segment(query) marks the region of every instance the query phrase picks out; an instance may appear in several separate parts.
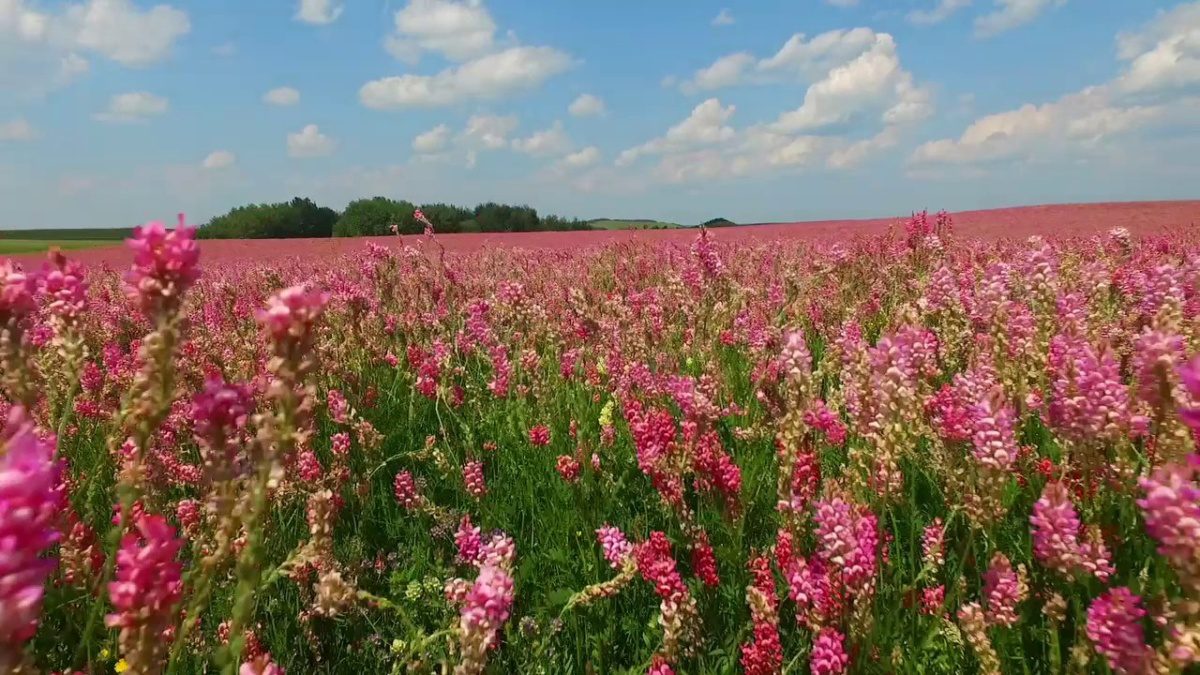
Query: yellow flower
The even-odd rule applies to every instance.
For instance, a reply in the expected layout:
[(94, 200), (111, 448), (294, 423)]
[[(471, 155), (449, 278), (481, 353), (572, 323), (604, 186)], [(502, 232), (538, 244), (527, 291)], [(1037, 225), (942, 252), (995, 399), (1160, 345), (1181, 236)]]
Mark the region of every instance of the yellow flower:
[(99, 655), (101, 659), (106, 660), (110, 657), (110, 651), (106, 648), (102, 648)]
[(116, 673), (124, 673), (129, 669), (129, 665), (126, 660), (122, 658), (116, 662), (114, 669)]

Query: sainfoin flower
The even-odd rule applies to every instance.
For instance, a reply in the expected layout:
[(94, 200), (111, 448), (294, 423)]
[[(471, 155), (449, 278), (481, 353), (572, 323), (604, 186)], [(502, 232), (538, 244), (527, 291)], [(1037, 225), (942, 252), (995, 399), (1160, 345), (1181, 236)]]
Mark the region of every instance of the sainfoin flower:
[(622, 568), (625, 560), (633, 554), (634, 547), (627, 539), (624, 533), (617, 527), (606, 525), (596, 530), (597, 539), (601, 546), (605, 558), (613, 568), (618, 570)]
[(1145, 642), (1142, 618), (1147, 614), (1141, 603), (1141, 598), (1124, 587), (1115, 587), (1094, 600), (1087, 611), (1086, 634), (1098, 653), (1105, 658), (1110, 668), (1119, 673), (1147, 673), (1151, 651)]
[(176, 608), (182, 596), (183, 586), (181, 576), (182, 565), (176, 558), (184, 542), (175, 536), (175, 531), (161, 516), (144, 515), (135, 520), (135, 531), (125, 535), (117, 554), (115, 578), (108, 586), (109, 597), (115, 611), (106, 617), (106, 626), (120, 628), (119, 642), (123, 656), (136, 672), (155, 672), (164, 659), (177, 618)]
[(478, 499), (484, 496), (487, 492), (487, 487), (484, 477), (482, 461), (475, 460), (465, 463), (462, 470), (465, 489), (472, 496)]
[(54, 458), (55, 446), (53, 441), (39, 438), (21, 408), (16, 408), (10, 415), (5, 431), (6, 441), (0, 455), (0, 665), (9, 657), (18, 654), (22, 644), (36, 632), (41, 612), (45, 580), (57, 565), (55, 560), (40, 555), (60, 538), (55, 523), (63, 504), (60, 482), (61, 464)]
[(422, 504), (422, 498), (418, 490), (412, 474), (406, 470), (398, 473), (394, 480), (394, 495), (397, 501), (406, 509), (412, 510)]
[(285, 675), (286, 671), (272, 660), (270, 654), (264, 654), (245, 662), (239, 667), (239, 675)]
[(849, 659), (844, 647), (844, 635), (834, 627), (824, 627), (814, 637), (810, 661), (810, 670), (813, 675), (834, 675), (846, 672), (849, 665)]
[(289, 338), (300, 339), (307, 336), (316, 320), (320, 317), (328, 300), (328, 294), (301, 285), (287, 288), (274, 295), (268, 302), (266, 308), (258, 311), (256, 317), (269, 336), (277, 342), (281, 342)]
[(147, 311), (156, 311), (160, 308), (177, 304), (181, 295), (199, 278), (199, 248), (194, 239), (195, 229), (187, 226), (181, 213), (178, 228), (168, 231), (161, 222), (156, 221), (135, 228), (132, 237), (126, 241), (133, 254), (133, 263), (126, 277), (128, 295), (137, 302)]
[(1023, 566), (1014, 571), (1008, 557), (997, 551), (984, 575), (984, 596), (986, 600), (986, 609), (985, 618), (990, 625), (1014, 626), (1018, 621), (1017, 606), (1026, 596), (1026, 587), (1022, 578), (1024, 571)]
[(1080, 541), (1081, 523), (1065, 486), (1057, 481), (1046, 485), (1040, 498), (1034, 505), (1030, 520), (1035, 557), (1045, 566), (1069, 577), (1081, 574), (1091, 574), (1104, 582), (1113, 572), (1109, 554), (1097, 533), (1091, 533), (1086, 541)]
[(1200, 487), (1197, 483), (1197, 469), (1200, 465), (1200, 455), (1189, 455), (1186, 466), (1170, 465), (1160, 468), (1152, 476), (1143, 478), (1138, 482), (1145, 496), (1137, 502), (1142, 511), (1149, 534), (1159, 543), (1158, 552), (1168, 560), (1184, 584), (1194, 590), (1200, 590)]
[(471, 675), (482, 672), (485, 665), (486, 651), (496, 643), (500, 629), (509, 618), (513, 601), (513, 581), (508, 572), (498, 566), (485, 566), (480, 569), (479, 574), (467, 595), (460, 616), (460, 645), (462, 660), (455, 670), (456, 675)]

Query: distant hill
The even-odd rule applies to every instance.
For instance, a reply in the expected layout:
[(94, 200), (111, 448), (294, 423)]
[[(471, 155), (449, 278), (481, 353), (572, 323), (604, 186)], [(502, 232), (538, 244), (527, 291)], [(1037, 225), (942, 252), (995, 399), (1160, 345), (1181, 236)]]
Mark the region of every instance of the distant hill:
[(738, 224), (723, 217), (717, 217), (709, 220), (703, 223), (702, 226), (711, 228), (736, 226)]
[(68, 229), (40, 229), (0, 230), (0, 240), (41, 240), (64, 241), (119, 241), (132, 236), (132, 228), (70, 228)]
[(589, 226), (595, 229), (614, 230), (640, 230), (669, 229), (680, 228), (679, 224), (663, 222), (664, 221), (637, 219), (595, 219), (587, 221)]

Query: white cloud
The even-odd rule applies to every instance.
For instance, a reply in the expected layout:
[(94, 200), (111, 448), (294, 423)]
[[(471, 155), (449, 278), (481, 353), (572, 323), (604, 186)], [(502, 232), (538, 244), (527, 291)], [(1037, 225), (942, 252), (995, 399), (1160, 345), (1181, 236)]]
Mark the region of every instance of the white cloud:
[(1085, 154), (1151, 130), (1198, 124), (1194, 111), (1200, 108), (1200, 99), (1194, 96), (1193, 86), (1200, 83), (1200, 3), (1190, 3), (1161, 14), (1139, 30), (1123, 33), (1117, 37), (1117, 56), (1127, 65), (1108, 82), (1091, 86), (1042, 105), (1028, 103), (1016, 109), (983, 116), (971, 123), (957, 138), (941, 138), (918, 146), (909, 159), (911, 165), (968, 164), (1041, 158), (1065, 158)]
[(299, 0), (294, 18), (299, 21), (314, 25), (324, 25), (332, 23), (340, 17), (344, 9), (343, 5), (333, 0)]
[(718, 14), (711, 20), (711, 25), (719, 27), (731, 25), (735, 23), (735, 20), (728, 8), (722, 8)]
[(26, 0), (0, 0), (0, 38), (28, 48), (42, 48), (61, 53), (89, 51), (126, 66), (142, 67), (158, 62), (170, 54), (175, 41), (190, 31), (190, 22), (187, 13), (168, 5), (158, 5), (143, 11), (130, 0), (93, 0), (67, 5), (61, 12), (49, 13), (38, 11)]
[(852, 60), (836, 67), (807, 89), (802, 107), (779, 115), (776, 125), (782, 130), (792, 132), (814, 130), (846, 122), (856, 115), (869, 111), (882, 110), (881, 120), (888, 125), (910, 123), (923, 119), (933, 113), (929, 90), (915, 84), (912, 75), (901, 67), (893, 39), (888, 34), (877, 33), (870, 47)]
[(224, 150), (218, 150), (209, 154), (202, 162), (202, 168), (210, 170), (217, 170), (229, 168), (236, 163), (236, 155), (230, 151)]
[(977, 18), (974, 25), (976, 37), (987, 38), (1031, 22), (1048, 9), (1064, 5), (1067, 0), (993, 0), (996, 7), (995, 11)]
[(970, 6), (973, 0), (938, 0), (936, 6), (926, 10), (912, 10), (906, 16), (908, 21), (916, 25), (932, 25), (942, 22), (963, 8)]
[(295, 158), (306, 158), (326, 156), (333, 153), (336, 147), (335, 141), (321, 132), (317, 124), (308, 124), (300, 132), (287, 134), (287, 147), (289, 156)]
[(1168, 12), (1162, 12), (1141, 30), (1122, 34), (1117, 37), (1118, 57), (1129, 62), (1127, 69), (1115, 84), (1123, 92), (1145, 94), (1181, 89), (1200, 84), (1200, 1), (1178, 6)]
[(384, 78), (366, 83), (359, 91), (360, 101), (368, 107), (376, 109), (393, 109), (443, 106), (470, 100), (495, 99), (520, 91), (534, 89), (550, 78), (568, 69), (572, 62), (568, 55), (553, 47), (514, 47), (473, 60), (430, 76), (409, 74)]
[(979, 163), (1023, 157), (1060, 150), (1065, 140), (1084, 140), (1095, 143), (1108, 136), (1129, 131), (1163, 111), (1137, 107), (1122, 108), (1108, 105), (1106, 93), (1101, 89), (1093, 88), (1041, 105), (1026, 104), (1015, 110), (985, 116), (975, 121), (956, 139), (943, 139), (926, 143), (916, 149), (911, 158), (912, 163)]
[(271, 89), (263, 95), (262, 100), (266, 103), (278, 106), (291, 106), (300, 102), (300, 93), (297, 89), (287, 86)]
[(395, 57), (407, 62), (416, 62), (424, 52), (434, 52), (454, 61), (463, 61), (490, 52), (493, 46), (496, 24), (480, 0), (412, 0), (394, 14), (394, 32), (385, 39), (385, 48)]
[(665, 135), (621, 152), (617, 159), (617, 166), (628, 165), (645, 155), (683, 150), (692, 147), (729, 140), (735, 135), (734, 129), (726, 124), (736, 110), (734, 105), (723, 106), (718, 98), (710, 98), (696, 106), (686, 119), (668, 129)]
[(412, 149), (419, 154), (434, 154), (439, 152), (445, 148), (450, 138), (450, 129), (446, 124), (442, 124), (415, 137), (412, 143)]
[(164, 114), (169, 109), (169, 103), (167, 99), (147, 92), (142, 91), (115, 95), (110, 98), (108, 109), (93, 116), (99, 121), (114, 123), (127, 123), (144, 121), (151, 117)]
[(596, 164), (600, 159), (601, 154), (599, 149), (595, 146), (588, 146), (576, 152), (567, 155), (561, 160), (560, 164), (565, 167), (572, 168), (582, 168)]
[(7, 122), (0, 123), (0, 142), (32, 141), (38, 137), (38, 133), (28, 121), (22, 118), (18, 118)]
[(680, 89), (686, 93), (692, 93), (717, 89), (738, 84), (743, 80), (744, 75), (756, 62), (755, 57), (748, 53), (740, 52), (722, 56), (709, 66), (695, 72), (692, 78), (680, 84)]
[(227, 42), (214, 46), (211, 50), (214, 55), (222, 57), (231, 57), (237, 53), (237, 45), (232, 42)]
[(508, 136), (518, 127), (518, 119), (514, 116), (474, 115), (469, 119), (459, 140), (470, 146), (491, 150), (496, 150), (504, 148), (509, 145)]
[(594, 95), (585, 93), (576, 98), (569, 106), (568, 111), (572, 116), (579, 117), (597, 116), (602, 115), (606, 112), (606, 106), (604, 101), (600, 98)]
[(175, 41), (190, 31), (190, 22), (187, 13), (166, 5), (157, 5), (142, 12), (129, 0), (90, 0), (83, 4), (69, 5), (60, 23), (52, 23), (50, 27), (51, 38), (71, 47), (91, 50), (119, 63), (129, 66), (146, 66), (161, 60), (169, 54)]
[(528, 137), (512, 140), (513, 150), (534, 156), (545, 156), (560, 155), (567, 152), (571, 149), (571, 141), (566, 134), (560, 121), (556, 121), (551, 127), (538, 131)]

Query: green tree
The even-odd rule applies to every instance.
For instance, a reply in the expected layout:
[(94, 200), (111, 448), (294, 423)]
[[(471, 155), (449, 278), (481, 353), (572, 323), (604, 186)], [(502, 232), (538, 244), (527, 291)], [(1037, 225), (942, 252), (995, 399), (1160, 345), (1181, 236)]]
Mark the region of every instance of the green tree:
[(361, 199), (349, 203), (333, 228), (333, 235), (340, 237), (369, 236), (378, 236), (390, 234), (392, 224), (397, 225), (401, 232), (414, 233), (423, 229), (417, 224), (413, 214), (415, 207), (412, 203), (405, 201), (398, 201), (383, 197), (375, 197), (370, 199)]

